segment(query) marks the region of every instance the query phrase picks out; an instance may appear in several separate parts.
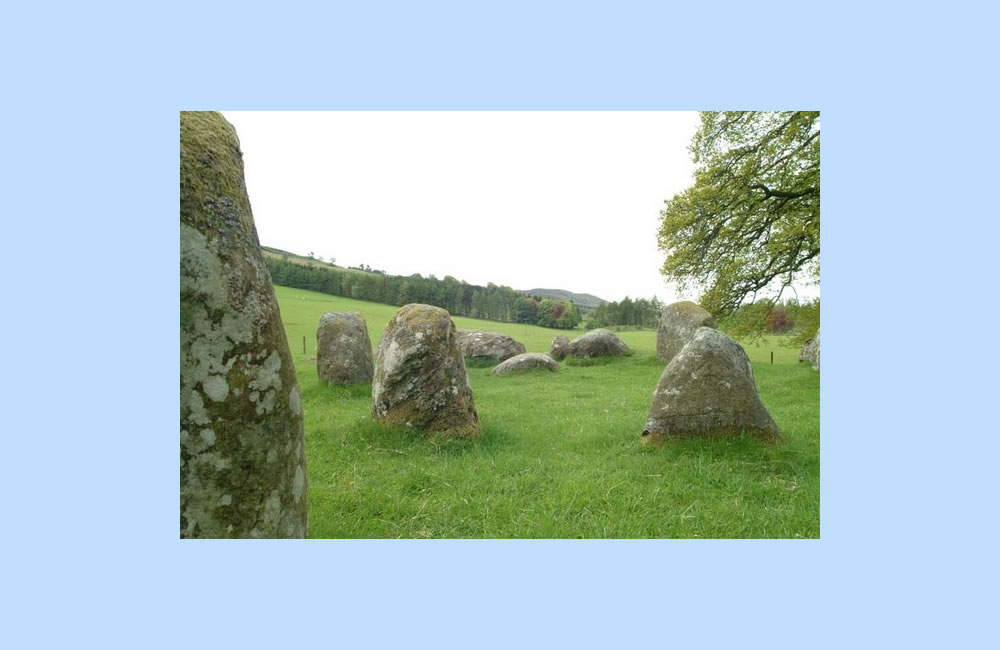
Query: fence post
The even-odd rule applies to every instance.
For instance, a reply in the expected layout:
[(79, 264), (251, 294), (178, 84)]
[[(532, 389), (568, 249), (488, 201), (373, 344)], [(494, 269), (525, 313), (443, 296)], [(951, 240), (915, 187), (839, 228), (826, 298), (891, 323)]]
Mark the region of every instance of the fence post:
[(772, 365), (774, 361), (774, 356), (773, 349), (770, 353), (770, 361)]
[[(303, 354), (306, 354), (306, 338), (307, 337), (303, 336)], [(772, 356), (773, 358), (773, 354), (772, 352)], [(773, 359), (772, 357), (772, 361), (773, 363)]]

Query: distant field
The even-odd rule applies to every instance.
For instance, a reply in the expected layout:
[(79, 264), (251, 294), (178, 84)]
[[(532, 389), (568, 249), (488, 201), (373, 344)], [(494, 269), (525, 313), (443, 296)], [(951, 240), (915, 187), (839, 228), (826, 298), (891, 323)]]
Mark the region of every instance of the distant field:
[[(655, 359), (655, 331), (620, 332), (635, 354), (600, 365), (576, 366), (563, 362), (560, 372), (494, 378), (488, 368), (468, 368), (483, 432), (477, 442), (443, 442), (377, 425), (370, 420), (370, 385), (347, 388), (319, 385), (314, 362), (316, 326), (323, 311), (361, 311), (367, 319), (373, 347), (397, 307), (275, 286), (299, 379), (305, 416), (310, 503), (309, 537), (819, 537), (820, 499), (819, 373), (797, 362), (797, 351), (774, 337), (746, 347), (762, 399), (788, 440), (784, 445), (768, 446), (751, 439), (673, 442), (655, 450), (640, 447), (639, 438), (663, 364)], [(528, 351), (548, 352), (552, 337), (563, 332), (572, 338), (584, 333), (456, 317), (456, 326), (507, 333), (526, 345)]]

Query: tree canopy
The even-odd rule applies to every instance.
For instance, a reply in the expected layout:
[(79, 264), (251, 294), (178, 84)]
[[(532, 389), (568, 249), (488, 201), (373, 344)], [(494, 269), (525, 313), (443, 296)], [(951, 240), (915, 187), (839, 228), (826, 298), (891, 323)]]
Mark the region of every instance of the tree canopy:
[(660, 271), (683, 290), (689, 287), (701, 290), (700, 303), (719, 318), (733, 313), (745, 302), (766, 298), (772, 305), (795, 280), (819, 280), (820, 240), (820, 112), (797, 111), (793, 112), (701, 112), (701, 125), (689, 146), (696, 166), (694, 185), (665, 202), (658, 238), (659, 248), (668, 254)]

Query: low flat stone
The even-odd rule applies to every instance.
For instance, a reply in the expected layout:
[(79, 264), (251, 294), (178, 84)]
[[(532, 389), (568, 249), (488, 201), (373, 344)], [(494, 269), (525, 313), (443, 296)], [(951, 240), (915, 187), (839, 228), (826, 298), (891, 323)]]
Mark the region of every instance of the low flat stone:
[(503, 361), (526, 351), (525, 346), (511, 337), (503, 334), (492, 332), (457, 329), (458, 343), (463, 353), (464, 357), (479, 360), (490, 360)]
[(749, 359), (741, 346), (724, 334), (714, 329), (704, 327), (698, 329), (692, 339), (667, 365), (658, 382), (642, 436), (645, 443), (656, 443), (668, 438), (691, 436), (706, 437), (737, 435), (745, 431), (769, 441), (783, 440), (780, 431), (760, 400), (755, 384)]
[(498, 376), (507, 375), (515, 372), (540, 369), (544, 369), (550, 371), (557, 371), (560, 364), (547, 355), (542, 353), (523, 353), (510, 358), (501, 363), (492, 370), (493, 374)]
[(605, 356), (622, 356), (628, 353), (629, 348), (620, 338), (608, 330), (600, 327), (573, 340), (570, 344), (570, 355), (574, 357), (587, 358)]

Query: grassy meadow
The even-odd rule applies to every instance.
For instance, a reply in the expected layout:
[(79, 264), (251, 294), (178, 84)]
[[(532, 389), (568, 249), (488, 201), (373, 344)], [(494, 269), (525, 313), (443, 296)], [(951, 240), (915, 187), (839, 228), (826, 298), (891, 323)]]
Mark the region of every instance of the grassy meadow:
[[(774, 338), (746, 345), (762, 400), (785, 435), (785, 444), (768, 446), (752, 438), (674, 441), (657, 448), (645, 448), (638, 442), (663, 364), (655, 358), (655, 330), (619, 332), (633, 352), (632, 356), (586, 364), (567, 359), (559, 371), (494, 377), (488, 367), (468, 367), (481, 425), (479, 441), (446, 441), (374, 424), (370, 417), (370, 384), (352, 387), (324, 386), (318, 382), (314, 360), (316, 327), (322, 312), (357, 310), (365, 315), (374, 347), (396, 307), (275, 286), (299, 381), (303, 401), (310, 498), (309, 536), (315, 538), (639, 538), (818, 538), (820, 533), (820, 377), (809, 365), (797, 363), (797, 350)], [(455, 317), (457, 327), (506, 333), (524, 343), (529, 352), (548, 352), (552, 337), (563, 332), (572, 339), (584, 330), (565, 332), (533, 326)]]

